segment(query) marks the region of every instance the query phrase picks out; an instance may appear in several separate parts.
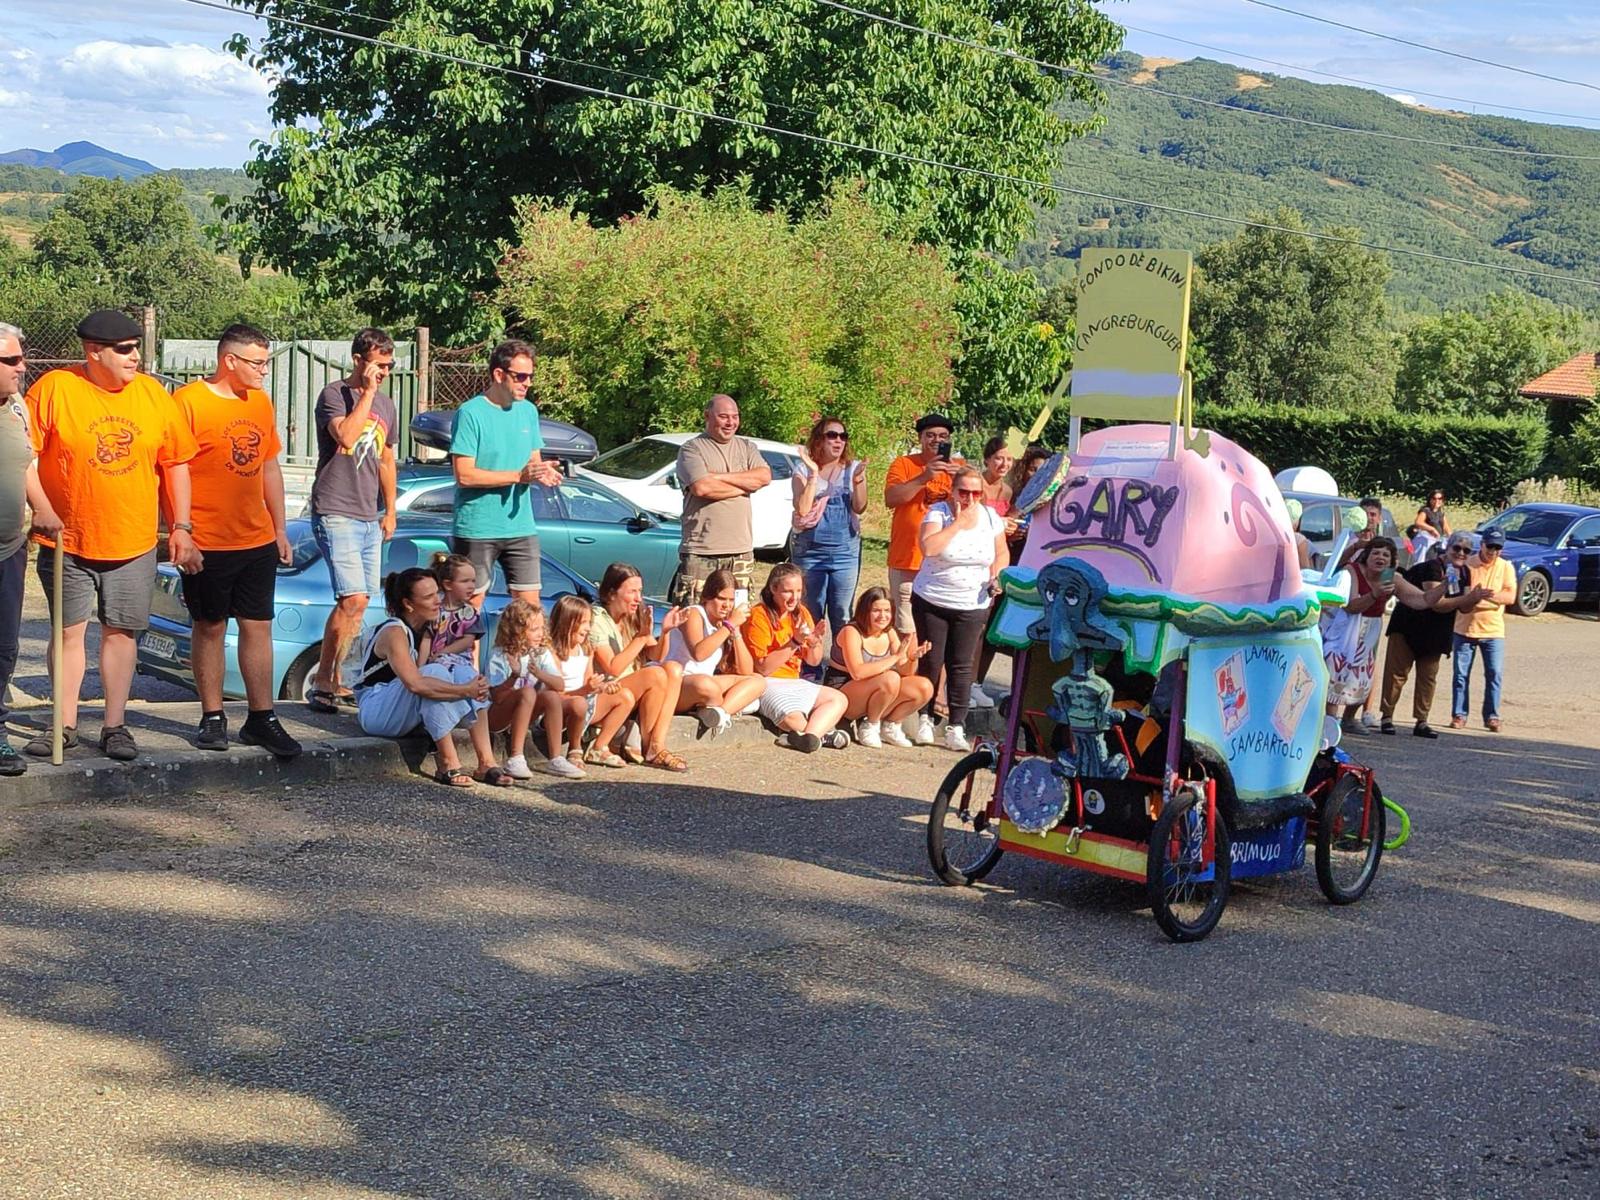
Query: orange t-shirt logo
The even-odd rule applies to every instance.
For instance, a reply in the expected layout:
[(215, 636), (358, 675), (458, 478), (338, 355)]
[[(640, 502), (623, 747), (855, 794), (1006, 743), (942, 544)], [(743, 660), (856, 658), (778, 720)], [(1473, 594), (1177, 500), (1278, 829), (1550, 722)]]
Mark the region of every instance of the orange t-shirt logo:
[(232, 473), (244, 477), (254, 477), (261, 471), (261, 452), (265, 439), (263, 432), (255, 423), (245, 420), (238, 420), (225, 425), (222, 431), (230, 445), (230, 455), (226, 466)]
[(108, 415), (91, 422), (88, 427), (96, 440), (95, 461), (103, 474), (114, 476), (120, 476), (134, 469), (137, 464), (131, 461), (132, 449), (138, 433), (138, 426), (128, 419), (117, 415)]

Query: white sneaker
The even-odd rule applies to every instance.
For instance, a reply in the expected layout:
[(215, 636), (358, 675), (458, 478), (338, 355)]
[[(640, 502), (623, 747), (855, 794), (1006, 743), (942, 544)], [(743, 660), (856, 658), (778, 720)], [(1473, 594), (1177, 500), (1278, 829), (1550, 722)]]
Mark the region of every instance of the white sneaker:
[(994, 701), (982, 688), (979, 684), (975, 683), (971, 685), (969, 696), (970, 700), (970, 707), (974, 709), (991, 709), (995, 706)]
[(703, 731), (703, 741), (712, 742), (732, 727), (732, 718), (725, 710), (717, 706), (703, 706), (695, 713)]
[(1379, 718), (1373, 713), (1364, 713), (1362, 717), (1362, 725), (1369, 731), (1377, 731), (1380, 726)]
[(881, 749), (883, 745), (879, 732), (878, 722), (863, 718), (856, 723), (855, 729), (857, 742), (863, 747), (871, 749)]
[(547, 761), (544, 768), (550, 774), (566, 778), (580, 778), (586, 776), (586, 772), (571, 761), (565, 756), (558, 756)]
[(963, 753), (970, 752), (971, 746), (961, 725), (951, 724), (945, 728), (944, 745), (947, 750)]
[(926, 714), (921, 714), (911, 741), (917, 746), (929, 746), (935, 743), (933, 718)]
[(520, 754), (506, 758), (502, 768), (513, 778), (519, 780), (528, 780), (534, 778), (534, 772), (530, 769), (525, 756)]
[(879, 731), (882, 744), (898, 748), (911, 748), (913, 743), (906, 735), (902, 725), (898, 722), (885, 720), (880, 723)]

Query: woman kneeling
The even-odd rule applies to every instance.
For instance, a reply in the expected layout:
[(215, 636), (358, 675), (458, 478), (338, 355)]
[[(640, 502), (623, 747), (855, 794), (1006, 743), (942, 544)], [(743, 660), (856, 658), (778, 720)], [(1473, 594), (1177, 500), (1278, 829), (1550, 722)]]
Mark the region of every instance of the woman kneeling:
[(767, 679), (757, 673), (749, 649), (739, 632), (750, 616), (748, 605), (736, 604), (736, 578), (727, 570), (715, 570), (708, 576), (701, 593), (701, 603), (682, 610), (681, 620), (663, 641), (665, 661), (679, 663), (684, 675), (676, 710), (682, 714), (698, 708), (698, 719), (709, 741), (731, 728), (732, 716), (754, 707), (767, 688)]
[(801, 662), (816, 666), (822, 662), (826, 623), (819, 628), (801, 602), (804, 576), (796, 565), (786, 562), (774, 567), (761, 594), (762, 601), (744, 625), (742, 633), (757, 672), (767, 677), (767, 687), (760, 699), (760, 713), (781, 730), (777, 744), (809, 754), (823, 745), (836, 749), (846, 749), (849, 738), (836, 727), (848, 704), (840, 691), (799, 678)]
[[(473, 778), (498, 786), (511, 786), (513, 779), (494, 762), (488, 723), (488, 681), (467, 662), (429, 662), (419, 668), (418, 661), (429, 650), (429, 631), (440, 616), (440, 590), (433, 573), (421, 568), (409, 568), (384, 579), (384, 597), (389, 617), (369, 637), (356, 690), (359, 724), (368, 735), (392, 738), (408, 735), (421, 725), (435, 744), (437, 781), (453, 786), (468, 787)], [(451, 734), (458, 727), (468, 728), (479, 770), (471, 777), (461, 766)]]
[(851, 621), (844, 625), (835, 639), (825, 681), (846, 696), (845, 718), (855, 720), (857, 741), (867, 748), (880, 748), (884, 743), (901, 748), (912, 747), (901, 722), (932, 699), (932, 682), (917, 673), (917, 661), (930, 647), (909, 637), (902, 639), (893, 628), (894, 608), (886, 588), (874, 587), (863, 593), (857, 601)]

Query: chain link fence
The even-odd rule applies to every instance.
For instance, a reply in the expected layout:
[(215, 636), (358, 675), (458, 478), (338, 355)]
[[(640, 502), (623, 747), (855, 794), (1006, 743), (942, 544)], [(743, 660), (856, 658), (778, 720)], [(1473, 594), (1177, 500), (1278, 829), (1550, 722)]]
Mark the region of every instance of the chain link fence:
[(434, 348), (431, 357), (428, 388), (429, 408), (436, 410), (454, 410), (474, 396), (484, 392), (488, 385), (488, 348), (482, 345), (459, 348)]

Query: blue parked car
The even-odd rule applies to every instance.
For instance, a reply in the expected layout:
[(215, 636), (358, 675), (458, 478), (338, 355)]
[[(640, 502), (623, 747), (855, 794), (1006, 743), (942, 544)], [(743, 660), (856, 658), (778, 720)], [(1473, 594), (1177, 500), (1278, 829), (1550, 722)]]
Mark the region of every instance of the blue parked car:
[[(276, 616), (272, 626), (274, 675), (280, 700), (303, 700), (316, 669), (325, 622), (335, 603), (326, 566), (306, 518), (287, 522), (294, 561), (277, 569)], [(138, 671), (193, 689), (190, 616), (182, 600), (180, 575), (171, 563), (159, 564), (149, 629), (139, 638)], [(426, 566), (435, 552), (450, 550), (450, 522), (439, 518), (401, 514), (393, 539), (384, 546), (383, 575), (412, 566)], [(546, 554), (542, 558), (541, 600), (547, 613), (560, 596), (574, 593), (592, 601), (596, 598), (595, 586)], [(237, 663), (237, 627), (231, 621), (225, 643), (224, 694), (240, 700), (245, 694)], [(498, 566), (483, 607), (488, 640), (492, 640), (495, 619), (511, 599)], [(365, 620), (369, 629), (385, 619), (381, 597), (372, 597)]]
[(1492, 528), (1501, 530), (1507, 539), (1503, 554), (1517, 572), (1518, 599), (1514, 610), (1528, 616), (1540, 614), (1554, 601), (1600, 601), (1600, 509), (1570, 504), (1530, 503), (1511, 507), (1477, 526), (1479, 534)]

